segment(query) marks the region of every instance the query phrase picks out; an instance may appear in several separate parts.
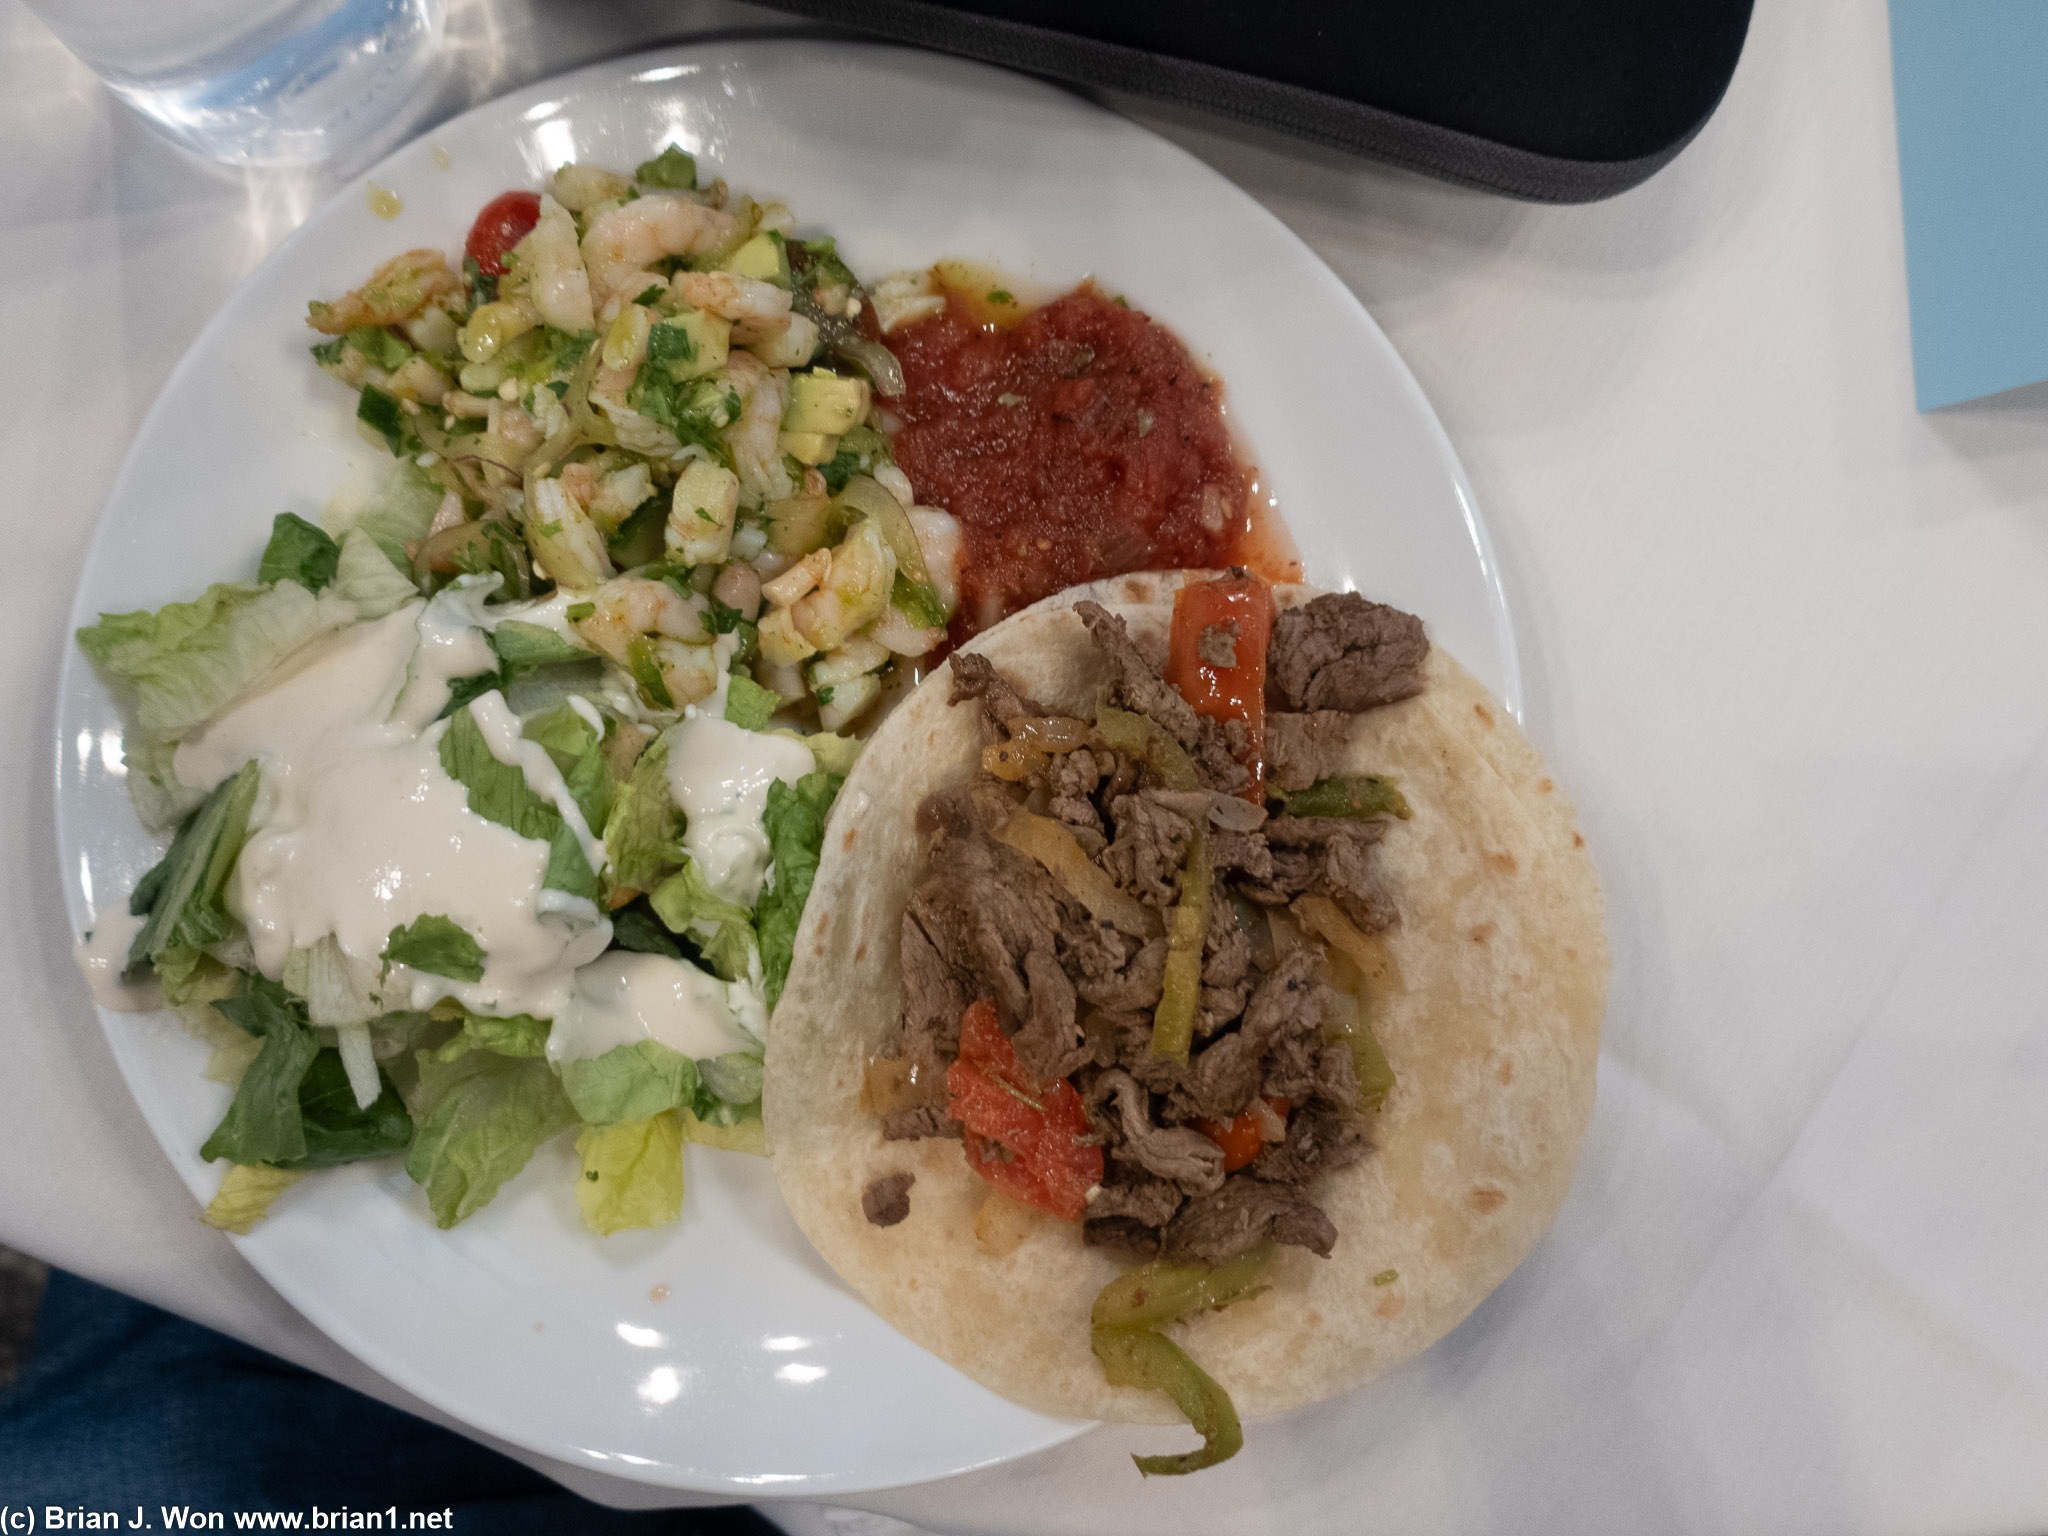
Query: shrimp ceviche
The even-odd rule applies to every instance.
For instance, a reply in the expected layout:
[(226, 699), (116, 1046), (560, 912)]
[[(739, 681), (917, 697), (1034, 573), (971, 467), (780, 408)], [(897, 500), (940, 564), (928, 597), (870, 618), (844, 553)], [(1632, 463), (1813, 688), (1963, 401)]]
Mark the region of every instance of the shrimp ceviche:
[(308, 306), (318, 367), (356, 393), (359, 430), (394, 459), (379, 493), (319, 520), (279, 515), (255, 576), (154, 611), (103, 615), (78, 641), (126, 709), (125, 778), (145, 826), (172, 834), (166, 853), (80, 947), (100, 1001), (136, 1009), (168, 1005), (215, 1049), (210, 1073), (235, 1090), (201, 1155), (228, 1168), (207, 1219), (243, 1232), (308, 1170), (398, 1156), (442, 1227), (471, 1216), (553, 1138), (575, 1130), (582, 1215), (597, 1233), (678, 1220), (686, 1140), (759, 1153), (763, 1035), (785, 979), (832, 801), (891, 673), (940, 647), (958, 590), (960, 533), (947, 513), (920, 507), (892, 455), (878, 404), (905, 388), (871, 298), (826, 239), (799, 238), (789, 208), (699, 183), (693, 158), (672, 147), (627, 175), (569, 164), (544, 192), (510, 191), (481, 210), (459, 260), (424, 248), (394, 256), (352, 292)]

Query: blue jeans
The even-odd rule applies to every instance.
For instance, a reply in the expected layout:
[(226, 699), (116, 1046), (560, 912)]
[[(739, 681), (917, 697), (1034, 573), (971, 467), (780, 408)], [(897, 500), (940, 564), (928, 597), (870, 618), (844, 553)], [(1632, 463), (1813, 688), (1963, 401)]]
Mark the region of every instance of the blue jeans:
[(412, 1512), (453, 1512), (437, 1530), (605, 1536), (775, 1536), (775, 1528), (748, 1508), (623, 1512), (592, 1504), (494, 1451), (194, 1324), (74, 1276), (52, 1271), (31, 1353), (15, 1385), (0, 1396), (0, 1504), (36, 1510), (35, 1531), (41, 1536), (45, 1506), (117, 1512), (125, 1530), (140, 1505), (145, 1519), (163, 1530), (162, 1506), (221, 1512), (233, 1530), (236, 1511), (396, 1511), (401, 1529)]

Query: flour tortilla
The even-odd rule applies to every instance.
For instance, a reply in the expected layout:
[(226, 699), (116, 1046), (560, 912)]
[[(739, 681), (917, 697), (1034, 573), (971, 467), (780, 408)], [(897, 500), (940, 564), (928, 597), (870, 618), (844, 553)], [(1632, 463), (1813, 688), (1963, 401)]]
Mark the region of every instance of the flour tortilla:
[[(1414, 810), (1381, 843), (1382, 865), (1403, 917), (1387, 937), (1403, 983), (1398, 995), (1373, 999), (1371, 1021), (1399, 1082), (1369, 1130), (1372, 1152), (1314, 1187), (1339, 1234), (1332, 1258), (1281, 1247), (1266, 1294), (1176, 1326), (1175, 1336), (1251, 1418), (1322, 1400), (1403, 1362), (1446, 1334), (1510, 1273), (1554, 1218), (1568, 1189), (1591, 1111), (1609, 962), (1601, 893), (1571, 812), (1535, 751), (1492, 697), (1442, 650), (1432, 651), (1422, 696), (1361, 715), (1354, 729), (1353, 768), (1392, 775)], [(928, 792), (969, 780), (981, 748), (976, 707), (948, 708), (950, 669), (941, 668), (879, 728), (841, 792), (767, 1048), (766, 1129), (788, 1207), (820, 1254), (882, 1316), (915, 1341), (1005, 1397), (1049, 1414), (1151, 1423), (1180, 1421), (1162, 1394), (1108, 1386), (1088, 1344), (1091, 1301), (1131, 1260), (1082, 1245), (1078, 1225), (1038, 1218), (1016, 1251), (992, 1258), (976, 1242), (973, 1219), (987, 1191), (953, 1139), (887, 1142), (860, 1100), (864, 1067), (896, 1030), (900, 1013), (899, 926), (921, 862), (914, 814)], [(1138, 645), (1163, 662), (1177, 575), (1123, 577), (1058, 594), (971, 642), (1030, 697), (1088, 716), (1105, 674), (1073, 606), (1090, 597), (1124, 616)], [(908, 1219), (886, 1229), (865, 1221), (860, 1196), (871, 1180), (900, 1170), (915, 1174)], [(1307, 602), (1314, 589), (1281, 587), (1281, 607)]]

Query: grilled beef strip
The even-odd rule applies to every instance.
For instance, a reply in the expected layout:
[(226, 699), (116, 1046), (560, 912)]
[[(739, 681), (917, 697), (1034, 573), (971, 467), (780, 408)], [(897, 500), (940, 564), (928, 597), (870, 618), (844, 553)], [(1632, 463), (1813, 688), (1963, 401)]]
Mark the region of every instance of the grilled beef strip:
[(1268, 650), (1268, 694), (1287, 710), (1337, 710), (1353, 713), (1408, 698), (1422, 691), (1421, 669), (1430, 648), (1419, 619), (1398, 609), (1370, 602), (1355, 592), (1323, 595), (1303, 606), (1277, 613)]

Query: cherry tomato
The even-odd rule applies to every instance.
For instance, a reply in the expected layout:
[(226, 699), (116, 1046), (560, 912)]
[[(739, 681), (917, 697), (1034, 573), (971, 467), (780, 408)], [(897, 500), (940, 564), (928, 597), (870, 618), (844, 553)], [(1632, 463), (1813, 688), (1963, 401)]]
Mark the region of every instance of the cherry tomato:
[(539, 194), (527, 191), (507, 191), (486, 204), (473, 223), (465, 244), (465, 254), (477, 262), (483, 273), (501, 277), (506, 271), (503, 258), (538, 222), (540, 207)]
[[(1273, 603), (1266, 582), (1237, 568), (1224, 576), (1188, 584), (1176, 592), (1165, 680), (1177, 688), (1198, 714), (1219, 720), (1241, 720), (1248, 734), (1247, 766), (1253, 775), (1244, 797), (1263, 801), (1263, 744), (1265, 712), (1266, 651), (1273, 620)], [(1213, 626), (1234, 626), (1234, 663), (1226, 666), (1201, 656), (1201, 636)]]
[(1038, 1085), (1023, 1071), (989, 1001), (979, 1001), (969, 1007), (962, 1022), (960, 1055), (948, 1070), (949, 1114), (963, 1123), (966, 1156), (972, 1170), (1013, 1197), (1067, 1220), (1079, 1220), (1085, 1212), (1088, 1192), (1103, 1181), (1104, 1163), (1101, 1147), (1080, 1143), (1090, 1128), (1079, 1094), (1065, 1078)]

